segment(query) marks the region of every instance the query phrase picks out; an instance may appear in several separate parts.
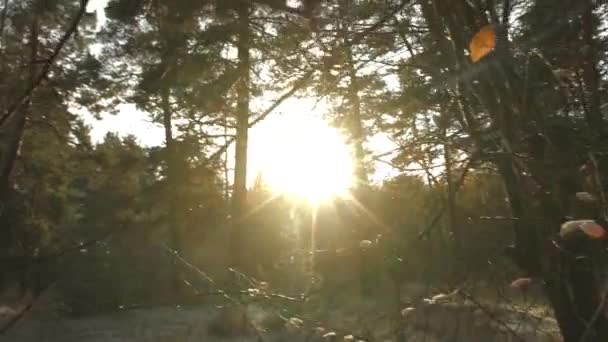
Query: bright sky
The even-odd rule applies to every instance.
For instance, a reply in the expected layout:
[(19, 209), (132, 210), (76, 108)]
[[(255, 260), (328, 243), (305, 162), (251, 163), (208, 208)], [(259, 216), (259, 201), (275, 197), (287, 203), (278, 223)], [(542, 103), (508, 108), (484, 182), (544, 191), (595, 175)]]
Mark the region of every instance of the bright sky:
[[(281, 190), (297, 192), (309, 196), (325, 196), (328, 191), (339, 191), (349, 186), (352, 170), (350, 149), (345, 146), (343, 137), (335, 130), (329, 127), (322, 117), (326, 107), (317, 104), (314, 99), (302, 99), (292, 98), (285, 101), (269, 117), (252, 128), (250, 132), (248, 174), (248, 184), (252, 184), (257, 174), (261, 172), (270, 185)], [(107, 132), (115, 132), (122, 136), (130, 134), (135, 135), (141, 144), (148, 146), (155, 146), (164, 144), (164, 132), (162, 126), (151, 122), (148, 114), (137, 110), (133, 104), (123, 104), (118, 109), (118, 115), (104, 114), (101, 120), (97, 120), (87, 113), (81, 114), (92, 128), (92, 141), (101, 141)], [(386, 138), (372, 137), (367, 145), (370, 149), (381, 152), (391, 149), (391, 145)], [(101, 26), (105, 20), (103, 9), (109, 0), (92, 0), (89, 9), (97, 11), (98, 25)], [(394, 173), (387, 165), (379, 164), (372, 180), (378, 181)], [(228, 158), (232, 162), (234, 150), (230, 148)]]
[(301, 195), (312, 200), (317, 200), (325, 198), (337, 193), (344, 192), (351, 186), (353, 177), (352, 156), (351, 149), (346, 145), (345, 140), (337, 130), (330, 127), (321, 117), (322, 109), (314, 108), (314, 101), (310, 99), (293, 99), (285, 102), (274, 116), (260, 123), (252, 128), (249, 149), (250, 183), (260, 171), (265, 181), (275, 190), (289, 192), (296, 195)]
[(104, 24), (106, 18), (104, 9), (109, 1), (110, 0), (91, 0), (89, 3), (87, 11), (91, 12), (95, 11), (96, 13), (97, 18), (98, 22), (98, 28)]

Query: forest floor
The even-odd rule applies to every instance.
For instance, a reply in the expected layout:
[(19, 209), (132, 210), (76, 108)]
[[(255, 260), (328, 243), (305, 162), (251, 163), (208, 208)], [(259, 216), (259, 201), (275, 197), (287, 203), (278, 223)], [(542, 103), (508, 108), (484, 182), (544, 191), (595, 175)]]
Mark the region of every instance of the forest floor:
[[(0, 341), (35, 342), (39, 341), (60, 342), (154, 342), (171, 341), (179, 342), (202, 341), (358, 341), (397, 341), (395, 326), (399, 326), (406, 341), (423, 341), (427, 342), (452, 341), (480, 342), (495, 341), (535, 341), (548, 342), (560, 341), (557, 326), (549, 311), (542, 307), (526, 308), (491, 306), (463, 301), (421, 305), (402, 314), (395, 309), (393, 313), (383, 305), (371, 302), (354, 303), (348, 307), (336, 306), (327, 310), (322, 319), (294, 318), (280, 314), (282, 310), (259, 304), (250, 304), (242, 309), (226, 308), (219, 309), (211, 305), (194, 307), (163, 307), (132, 309), (90, 316), (74, 318), (34, 306), (18, 323), (0, 337)], [(0, 324), (9, 319), (13, 312), (6, 307), (0, 311)]]

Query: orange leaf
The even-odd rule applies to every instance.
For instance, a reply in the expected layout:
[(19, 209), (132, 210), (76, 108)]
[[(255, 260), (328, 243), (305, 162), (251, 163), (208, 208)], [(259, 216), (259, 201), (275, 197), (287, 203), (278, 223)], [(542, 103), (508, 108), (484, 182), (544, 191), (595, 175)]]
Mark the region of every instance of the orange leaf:
[(519, 278), (515, 280), (510, 284), (510, 288), (526, 290), (530, 285), (532, 281), (532, 279), (530, 278)]
[(470, 52), (470, 57), (473, 63), (478, 61), (489, 53), (495, 48), (496, 44), (496, 35), (495, 28), (491, 25), (486, 25), (479, 30), (473, 37), (470, 42), (469, 46)]
[(586, 221), (580, 225), (580, 229), (587, 235), (592, 238), (599, 239), (603, 238), (606, 234), (606, 230), (600, 225), (593, 221)]

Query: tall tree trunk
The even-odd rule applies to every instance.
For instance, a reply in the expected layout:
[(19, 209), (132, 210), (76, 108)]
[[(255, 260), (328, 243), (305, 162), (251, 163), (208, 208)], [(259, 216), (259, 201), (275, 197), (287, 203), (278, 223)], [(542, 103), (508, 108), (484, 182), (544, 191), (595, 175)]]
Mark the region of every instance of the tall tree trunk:
[[(0, 44), (2, 44), (4, 48), (5, 46), (5, 27), (8, 10), (8, 0), (4, 0), (3, 2), (3, 6), (2, 11), (0, 14)], [(0, 62), (4, 63), (4, 55), (5, 51), (4, 50), (0, 52), (1, 59), (0, 57)]]
[[(13, 118), (13, 123), (8, 125), (5, 130), (9, 131), (7, 145), (4, 155), (0, 156), (0, 160), (2, 164), (0, 168), (0, 203), (3, 207), (7, 198), (10, 186), (10, 177), (17, 159), (19, 150), (22, 140), (24, 134), (27, 114), (29, 112), (31, 100), (28, 100), (21, 108), (19, 112)], [(39, 27), (37, 10), (35, 9), (35, 13), (30, 28), (30, 34), (29, 45), (30, 43), (29, 79), (30, 85), (35, 82), (37, 67), (35, 61), (37, 59), (39, 42)], [(0, 208), (0, 215), (2, 215), (3, 208)]]
[(584, 96), (586, 100), (586, 115), (588, 123), (595, 136), (595, 139), (599, 139), (604, 132), (604, 121), (600, 106), (601, 102), (599, 90), (600, 77), (597, 68), (598, 57), (597, 46), (594, 36), (596, 32), (596, 25), (593, 11), (595, 7), (593, 0), (584, 0), (586, 4), (582, 14), (582, 33), (584, 45), (582, 59), (582, 66), (584, 85)]
[(338, 2), (339, 8), (339, 13), (342, 20), (337, 23), (340, 31), (339, 36), (343, 45), (344, 61), (348, 77), (348, 83), (346, 97), (348, 105), (348, 112), (344, 113), (345, 117), (345, 124), (349, 135), (350, 141), (354, 149), (355, 157), (354, 164), (355, 188), (364, 192), (366, 187), (369, 185), (367, 169), (365, 163), (365, 154), (364, 143), (366, 139), (363, 127), (360, 97), (361, 82), (357, 74), (352, 45), (354, 42), (349, 39), (347, 33), (351, 28), (352, 23), (348, 20), (350, 19), (353, 4), (349, 1), (341, 0)]
[[(29, 76), (30, 86), (34, 87), (38, 71), (36, 60), (38, 59), (39, 41), (39, 32), (40, 28), (39, 19), (40, 11), (37, 7), (38, 3), (35, 3), (34, 17), (32, 21), (31, 30), (31, 42), (30, 61)], [(25, 274), (25, 282), (32, 280), (33, 284), (24, 284), (24, 287), (32, 286), (30, 288), (36, 296), (41, 289), (40, 276), (40, 270), (36, 261), (34, 260), (36, 247), (31, 245), (30, 246), (24, 245), (26, 252), (24, 254), (27, 259)], [(22, 140), (25, 131), (26, 117), (27, 113), (31, 110), (31, 101), (27, 101), (30, 102), (25, 106), (23, 116), (20, 123), (20, 140)], [(34, 243), (33, 239), (29, 237), (26, 231), (26, 241), (24, 244), (30, 244)], [(34, 215), (35, 215), (35, 203), (32, 203)], [(20, 145), (21, 141), (16, 144)], [(13, 156), (16, 158), (16, 154)]]
[(350, 81), (348, 87), (348, 98), (351, 112), (348, 115), (348, 126), (355, 152), (355, 172), (357, 187), (365, 188), (368, 184), (368, 176), (365, 161), (365, 156), (364, 143), (366, 138), (364, 133), (361, 112), (361, 106), (359, 92), (360, 82), (357, 76), (354, 64), (352, 53), (349, 48), (348, 55), (348, 64)]
[(244, 231), (243, 230), (244, 224), (242, 220), (245, 215), (247, 199), (247, 164), (248, 142), (249, 116), (250, 94), (250, 32), (249, 15), (250, 7), (246, 2), (238, 5), (238, 38), (237, 47), (239, 80), (237, 84), (237, 103), (235, 165), (232, 204), (232, 224), (231, 240), (233, 257), (232, 262), (235, 267), (244, 267), (243, 250)]
[[(446, 198), (447, 227), (450, 237), (448, 244), (452, 246), (451, 250), (454, 256), (451, 260), (453, 267), (451, 268), (457, 272), (461, 272), (465, 271), (463, 267), (465, 266), (461, 261), (463, 260), (464, 242), (461, 230), (456, 221), (455, 194), (453, 172), (453, 161), (451, 148), (447, 140), (447, 130), (443, 129), (442, 132), (444, 158), (445, 166)], [(445, 116), (447, 114), (443, 113), (441, 114)]]
[[(354, 148), (355, 156), (354, 164), (355, 182), (353, 197), (366, 207), (367, 201), (366, 197), (369, 189), (369, 184), (365, 158), (364, 142), (365, 138), (361, 114), (361, 106), (359, 93), (360, 85), (360, 81), (357, 75), (352, 54), (352, 49), (348, 47), (346, 53), (348, 71), (350, 80), (349, 80), (347, 96), (350, 112), (346, 114), (347, 122), (347, 127), (350, 134), (350, 141)], [(359, 249), (359, 264), (361, 295), (365, 297), (369, 296), (373, 287), (371, 276), (372, 272), (371, 257), (364, 249)], [(361, 238), (365, 239), (369, 238), (371, 234), (369, 225), (367, 220), (362, 219), (363, 225), (359, 225), (358, 229), (360, 230)], [(358, 212), (358, 215), (367, 215), (362, 212)], [(348, 46), (348, 42), (345, 39), (345, 45)]]
[[(468, 28), (472, 33), (479, 29), (480, 23), (487, 22), (484, 12), (478, 12), (467, 2), (451, 2), (443, 0), (436, 0), (423, 6), (424, 16), (437, 37), (441, 37), (445, 25), (450, 35), (454, 50), (454, 60), (449, 62), (454, 74), (471, 72), (477, 76), (466, 79), (467, 86), (473, 96), (468, 100), (472, 103), (478, 101), (479, 105), (492, 119), (494, 128), (500, 133), (502, 154), (491, 159), (498, 167), (505, 184), (514, 216), (520, 218), (515, 224), (515, 247), (512, 254), (514, 261), (529, 275), (543, 280), (546, 294), (552, 305), (565, 342), (590, 341), (596, 342), (608, 341), (608, 323), (604, 314), (594, 315), (602, 309), (602, 292), (592, 264), (598, 245), (578, 248), (576, 255), (585, 255), (589, 257), (581, 260), (555, 246), (553, 241), (560, 226), (560, 220), (564, 213), (555, 194), (548, 190), (555, 180), (547, 165), (534, 160), (523, 160), (513, 155), (514, 147), (522, 154), (535, 156), (532, 143), (522, 141), (521, 137), (530, 134), (541, 134), (546, 128), (542, 117), (534, 116), (539, 110), (528, 108), (521, 101), (517, 101), (513, 89), (528, 89), (519, 86), (523, 81), (510, 71), (509, 51), (499, 44), (494, 53), (467, 70), (461, 69), (468, 64), (462, 61), (465, 57), (456, 52), (466, 50), (468, 43), (462, 32)], [(593, 73), (594, 61), (588, 61), (586, 86), (588, 94), (597, 83), (597, 73)], [(560, 151), (543, 153), (544, 163), (549, 160), (558, 165), (561, 159)], [(524, 185), (526, 180), (530, 180), (541, 189), (535, 192)], [(590, 104), (589, 108), (597, 108), (598, 104)], [(483, 152), (485, 147), (479, 144), (478, 149)], [(587, 30), (588, 39), (592, 30)], [(528, 125), (531, 120), (537, 125)]]
[[(6, 128), (9, 132), (5, 152), (0, 157), (0, 190), (0, 216), (2, 216), (2, 211), (9, 192), (10, 182), (10, 176), (17, 158), (20, 145), (22, 140), (25, 127), (27, 113), (29, 110), (30, 100), (28, 100), (14, 117), (12, 125), (10, 123)], [(36, 71), (36, 65), (35, 61), (38, 53), (38, 38), (39, 34), (38, 29), (38, 17), (36, 12), (30, 26), (30, 84), (35, 83)], [(4, 0), (4, 6), (0, 18), (0, 33), (2, 36), (2, 44), (4, 44), (4, 29), (8, 6), (8, 2)], [(4, 56), (4, 50), (1, 55)]]
[[(160, 2), (156, 2), (157, 20), (158, 29), (163, 39), (164, 46), (164, 50), (161, 57), (161, 65), (164, 71), (159, 81), (161, 82), (160, 94), (160, 108), (161, 112), (165, 138), (165, 159), (166, 167), (168, 207), (167, 212), (169, 227), (169, 241), (172, 251), (179, 254), (183, 253), (183, 242), (181, 234), (182, 228), (182, 219), (179, 211), (180, 195), (178, 174), (179, 160), (178, 152), (176, 148), (173, 130), (173, 109), (171, 103), (171, 99), (172, 83), (174, 80), (171, 76), (171, 71), (176, 61), (175, 54), (180, 42), (173, 33), (172, 23), (175, 19), (162, 6)], [(173, 262), (172, 282), (173, 294), (178, 299), (183, 292), (182, 267), (178, 258), (174, 257)]]
[[(353, 197), (364, 206), (368, 205), (366, 198), (369, 184), (367, 170), (365, 163), (365, 152), (364, 147), (365, 137), (362, 120), (360, 95), (361, 83), (357, 73), (353, 52), (353, 42), (349, 40), (346, 31), (350, 30), (352, 24), (349, 20), (352, 14), (352, 2), (341, 0), (338, 2), (339, 8), (339, 14), (342, 19), (338, 24), (339, 30), (345, 30), (339, 34), (343, 44), (344, 62), (349, 80), (348, 81), (346, 97), (348, 105), (346, 114), (344, 112), (345, 120), (345, 124), (349, 137), (350, 143), (354, 149), (354, 186)], [(363, 297), (369, 296), (373, 286), (371, 276), (371, 256), (363, 249), (358, 249), (358, 265), (360, 292)], [(357, 220), (360, 224), (355, 228), (358, 232), (361, 239), (367, 239), (371, 237), (370, 226), (365, 219)], [(361, 215), (365, 217), (365, 213), (358, 211), (355, 215)]]
[[(170, 103), (170, 90), (168, 86), (163, 86), (161, 97), (161, 101), (164, 131), (165, 135), (165, 144), (167, 172), (168, 196), (169, 203), (168, 212), (168, 221), (170, 225), (170, 240), (172, 250), (178, 253), (183, 253), (182, 248), (180, 218), (178, 211), (178, 205), (180, 202), (178, 196), (178, 184), (176, 172), (177, 170), (177, 158), (173, 133), (172, 118), (172, 111)], [(178, 258), (174, 258), (173, 283), (174, 294), (180, 294), (182, 287), (181, 272), (179, 271), (181, 267), (178, 262)]]
[(16, 160), (17, 160), (19, 148), (24, 134), (26, 119), (26, 113), (28, 110), (29, 105), (24, 105), (20, 111), (13, 119), (13, 122), (7, 125), (5, 129), (11, 131), (11, 133), (7, 139), (5, 152), (1, 159), (2, 164), (0, 171), (0, 204), (1, 202), (0, 210), (4, 210), (4, 206), (8, 198), (10, 190), (10, 179)]
[[(588, 247), (565, 251), (555, 247), (549, 234), (544, 233), (544, 227), (559, 227), (560, 223), (561, 212), (551, 204), (543, 203), (544, 209), (535, 209), (534, 201), (547, 202), (549, 198), (537, 198), (532, 201), (530, 197), (521, 195), (525, 190), (515, 181), (519, 176), (515, 175), (509, 162), (505, 161), (499, 168), (504, 179), (512, 209), (513, 216), (520, 218), (516, 223), (516, 237), (515, 250), (512, 256), (516, 264), (531, 276), (541, 278), (544, 284), (544, 291), (552, 307), (565, 342), (576, 342), (583, 341), (582, 336), (587, 335), (585, 341), (590, 342), (608, 341), (608, 323), (604, 314), (597, 315), (592, 325), (587, 323), (592, 321), (596, 311), (600, 309), (602, 289), (598, 286), (599, 280), (594, 273), (596, 260), (593, 249)], [(585, 259), (580, 259), (575, 256), (589, 256)], [(553, 210), (547, 209), (553, 206)]]
[[(230, 188), (228, 158), (229, 158), (228, 149), (226, 148), (224, 152), (223, 162), (224, 180), (224, 198), (227, 208), (230, 198)], [(228, 125), (227, 118), (225, 115), (223, 119), (224, 141), (224, 145), (229, 145), (228, 130)]]
[[(7, 200), (9, 200), (11, 183), (10, 178), (18, 158), (20, 146), (21, 146), (26, 126), (27, 116), (31, 109), (31, 100), (28, 100), (15, 115), (12, 121), (6, 128), (8, 132), (8, 136), (7, 147), (3, 156), (1, 156), (2, 166), (0, 170), (0, 203), (2, 208), (0, 208), (0, 223), (5, 222), (7, 216), (4, 211)], [(37, 70), (35, 60), (37, 59), (39, 46), (39, 12), (37, 3), (34, 3), (33, 16), (30, 28), (30, 33), (29, 44), (30, 48), (29, 73), (29, 80), (30, 86), (34, 84), (37, 76)], [(21, 236), (23, 253), (23, 267), (19, 283), (22, 295), (24, 295), (28, 288), (28, 276), (31, 271), (36, 272), (36, 270), (32, 270), (32, 263), (28, 254), (28, 248), (33, 246), (27, 246), (29, 240), (25, 231), (25, 227), (7, 227), (11, 229), (24, 229), (20, 234), (15, 234), (12, 236)]]

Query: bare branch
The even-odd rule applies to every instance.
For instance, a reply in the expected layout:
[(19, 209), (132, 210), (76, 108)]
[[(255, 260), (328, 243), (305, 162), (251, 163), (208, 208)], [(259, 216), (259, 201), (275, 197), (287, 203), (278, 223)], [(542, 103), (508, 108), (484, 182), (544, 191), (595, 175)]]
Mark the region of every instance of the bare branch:
[[(286, 100), (292, 96), (298, 91), (305, 86), (308, 80), (313, 76), (314, 70), (311, 69), (305, 73), (302, 77), (295, 82), (291, 89), (282, 95), (268, 108), (264, 112), (257, 116), (254, 120), (249, 123), (249, 128), (262, 121), (276, 109), (280, 105)], [(220, 157), (229, 147), (235, 140), (235, 137), (231, 137), (231, 138), (227, 140), (225, 144), (221, 147), (214, 153), (208, 159), (212, 161)]]
[(80, 8), (70, 25), (61, 38), (39, 73), (32, 83), (26, 90), (23, 95), (20, 96), (19, 99), (9, 106), (7, 110), (0, 119), (0, 127), (2, 127), (21, 107), (30, 100), (34, 92), (48, 76), (51, 66), (52, 66), (67, 42), (77, 30), (78, 26), (86, 11), (89, 0), (81, 0)]
[(36, 293), (26, 306), (24, 307), (13, 317), (0, 328), (0, 335), (4, 335), (14, 326), (29, 312), (40, 297), (50, 286), (49, 285)]
[[(419, 239), (424, 239), (430, 234), (431, 230), (435, 227), (446, 210), (445, 201), (442, 206), (438, 210), (433, 218), (427, 227), (422, 231), (418, 235)], [(457, 182), (454, 186), (454, 195), (460, 189), (463, 184), (467, 174), (468, 174), (469, 168), (472, 162), (476, 159), (472, 158), (468, 160), (463, 169), (460, 177)]]

